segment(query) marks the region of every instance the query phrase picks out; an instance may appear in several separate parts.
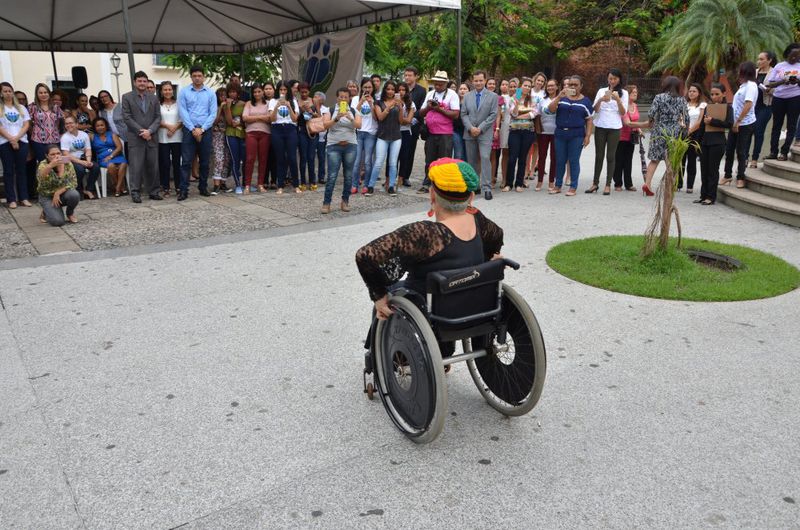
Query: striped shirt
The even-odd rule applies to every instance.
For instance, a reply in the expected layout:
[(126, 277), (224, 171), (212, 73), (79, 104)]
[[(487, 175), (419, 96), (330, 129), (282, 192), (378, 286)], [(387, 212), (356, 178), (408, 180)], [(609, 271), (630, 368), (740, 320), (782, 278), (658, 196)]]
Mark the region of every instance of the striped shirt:
[(564, 98), (559, 101), (556, 112), (556, 124), (555, 137), (573, 137), (585, 135), (586, 120), (592, 116), (593, 112), (592, 100), (585, 96), (578, 100), (572, 100), (568, 98)]

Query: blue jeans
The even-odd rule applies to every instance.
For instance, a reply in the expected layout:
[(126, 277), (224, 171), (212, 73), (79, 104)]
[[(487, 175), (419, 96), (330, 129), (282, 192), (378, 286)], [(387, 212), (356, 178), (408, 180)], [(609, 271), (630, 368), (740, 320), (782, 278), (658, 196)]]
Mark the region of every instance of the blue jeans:
[(360, 166), (363, 160), (365, 168), (364, 178), (365, 182), (370, 179), (372, 171), (374, 149), (377, 139), (375, 135), (362, 131), (357, 131), (357, 143), (356, 158), (354, 162), (352, 177), (353, 186), (357, 187), (360, 180), (359, 175)]
[(180, 188), (181, 193), (188, 194), (189, 182), (192, 169), (192, 164), (196, 155), (199, 155), (199, 168), (200, 172), (198, 186), (199, 191), (207, 191), (208, 187), (207, 183), (209, 172), (212, 147), (212, 133), (211, 128), (203, 133), (200, 142), (196, 141), (190, 130), (184, 127), (183, 131), (181, 152), (182, 166)]
[(11, 146), (10, 142), (0, 145), (0, 159), (3, 169), (3, 174), (7, 203), (15, 202), (29, 199), (27, 184), (26, 162), (29, 148), (27, 143), (20, 141), (18, 150), (14, 150)]
[(238, 187), (242, 185), (242, 167), (246, 159), (246, 143), (245, 138), (241, 138), (234, 136), (226, 136), (226, 146), (229, 152), (231, 168), (233, 175), (235, 186)]
[(463, 131), (461, 132), (453, 131), (453, 158), (466, 161), (466, 149), (465, 142), (463, 136)]
[(399, 154), (401, 145), (401, 139), (395, 140), (390, 142), (382, 139), (377, 139), (375, 157), (375, 162), (367, 187), (374, 188), (380, 173), (387, 158), (387, 151), (388, 153), (389, 187), (394, 187), (396, 184)]
[(555, 139), (556, 153), (556, 170), (557, 172), (555, 184), (555, 188), (561, 188), (566, 170), (566, 165), (569, 161), (571, 182), (569, 187), (574, 190), (577, 189), (580, 170), (580, 157), (583, 147), (584, 136), (565, 137), (556, 135)]
[(765, 135), (767, 125), (772, 115), (772, 106), (763, 106), (756, 110), (756, 127), (754, 135), (754, 142), (751, 160), (756, 161), (759, 159)]
[(328, 171), (325, 188), (323, 204), (327, 205), (331, 203), (332, 197), (340, 167), (341, 166), (344, 176), (342, 195), (342, 201), (346, 203), (349, 201), (352, 183), (352, 178), (356, 160), (357, 148), (356, 144), (352, 144), (342, 145), (335, 144), (326, 146)]
[(322, 141), (316, 141), (316, 155), (318, 163), (318, 168), (317, 172), (318, 180), (321, 183), (325, 181), (326, 177), (326, 142)]
[(275, 155), (277, 166), (277, 188), (284, 188), (287, 172), (291, 172), (292, 183), (296, 188), (299, 184), (298, 179), (297, 152), (298, 152), (298, 133), (296, 125), (292, 124), (272, 124), (272, 133), (271, 144), (274, 148)]
[[(318, 142), (316, 137), (309, 137), (305, 128), (298, 128), (299, 148), (299, 157), (300, 163), (299, 165), (300, 179), (301, 184), (315, 184), (317, 180), (315, 172), (314, 162), (316, 151), (316, 145)], [(308, 180), (306, 180), (306, 168), (308, 172)]]
[(518, 129), (509, 131), (508, 145), (507, 186), (520, 187), (523, 187), (528, 154), (535, 140), (535, 132), (531, 130)]

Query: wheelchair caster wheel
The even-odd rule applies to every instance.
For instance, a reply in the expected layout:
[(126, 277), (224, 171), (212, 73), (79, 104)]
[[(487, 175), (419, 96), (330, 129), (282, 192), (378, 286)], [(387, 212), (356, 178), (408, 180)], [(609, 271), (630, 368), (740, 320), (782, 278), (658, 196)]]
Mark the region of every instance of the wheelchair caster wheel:
[(367, 383), (366, 388), (366, 393), (369, 400), (373, 400), (374, 398), (374, 387), (372, 383)]

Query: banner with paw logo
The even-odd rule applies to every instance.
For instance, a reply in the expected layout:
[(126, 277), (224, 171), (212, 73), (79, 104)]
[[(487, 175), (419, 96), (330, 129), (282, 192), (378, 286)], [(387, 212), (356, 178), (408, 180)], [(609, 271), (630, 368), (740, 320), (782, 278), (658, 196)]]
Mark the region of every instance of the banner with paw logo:
[(309, 82), (312, 94), (319, 91), (325, 93), (328, 101), (333, 101), (337, 98), (335, 93), (338, 88), (345, 86), (347, 81), (351, 79), (359, 81), (362, 76), (364, 52), (366, 39), (366, 27), (345, 31), (318, 35), (299, 41), (282, 45), (282, 78)]

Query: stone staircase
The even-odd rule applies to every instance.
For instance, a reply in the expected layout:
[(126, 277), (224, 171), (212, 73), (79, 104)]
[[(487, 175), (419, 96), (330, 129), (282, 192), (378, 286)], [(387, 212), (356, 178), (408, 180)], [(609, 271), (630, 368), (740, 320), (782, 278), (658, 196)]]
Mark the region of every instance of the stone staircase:
[(800, 227), (800, 146), (792, 146), (789, 161), (765, 160), (759, 169), (747, 169), (747, 187), (741, 189), (735, 188), (735, 181), (728, 186), (720, 186), (718, 190), (718, 200), (740, 211), (790, 225)]

